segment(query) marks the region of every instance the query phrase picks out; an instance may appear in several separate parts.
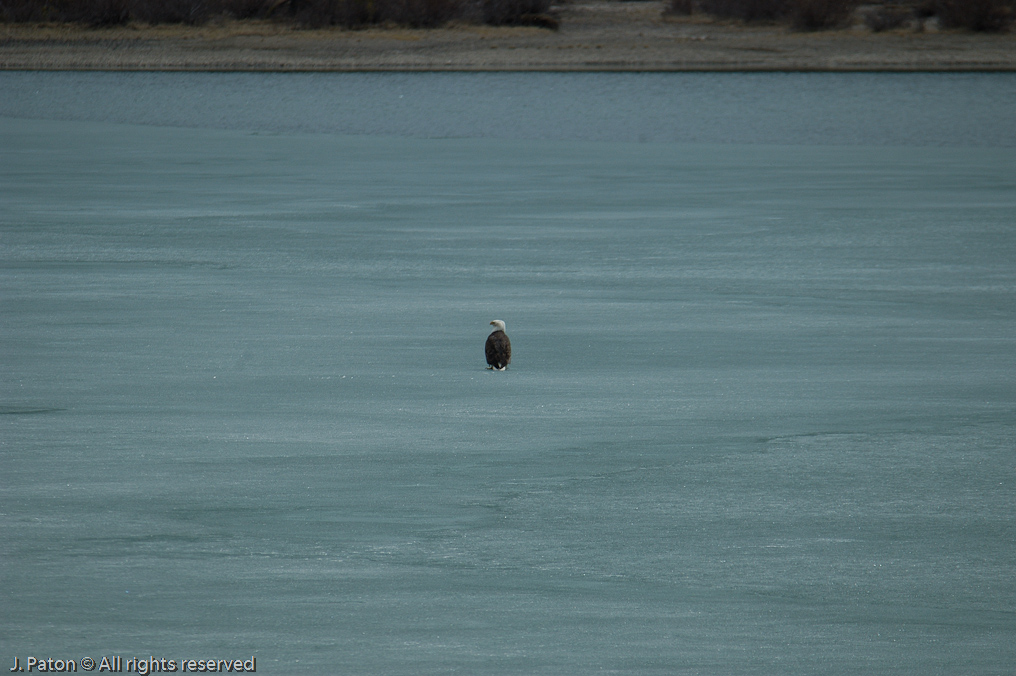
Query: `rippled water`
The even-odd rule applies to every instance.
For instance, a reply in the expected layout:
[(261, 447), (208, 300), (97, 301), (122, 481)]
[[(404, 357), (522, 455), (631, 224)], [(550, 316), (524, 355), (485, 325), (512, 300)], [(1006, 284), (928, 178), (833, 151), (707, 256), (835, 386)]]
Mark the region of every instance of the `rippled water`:
[(200, 73), (46, 73), (0, 72), (0, 117), (113, 122), (222, 129), (429, 138), (476, 138), (607, 141), (614, 142), (902, 146), (1016, 147), (1016, 125), (1011, 124), (1012, 110), (1016, 109), (1016, 75), (1009, 73), (812, 73), (363, 73), (329, 74)]
[[(0, 73), (0, 132), (0, 657), (84, 657), (251, 658), (262, 673), (467, 674), (1003, 674), (1016, 662), (1016, 296), (1016, 141), (1000, 106), (1014, 97), (1016, 75), (266, 75)], [(504, 374), (484, 370), (482, 343), (494, 318), (506, 320), (516, 354)], [(671, 114), (672, 91), (693, 92)]]

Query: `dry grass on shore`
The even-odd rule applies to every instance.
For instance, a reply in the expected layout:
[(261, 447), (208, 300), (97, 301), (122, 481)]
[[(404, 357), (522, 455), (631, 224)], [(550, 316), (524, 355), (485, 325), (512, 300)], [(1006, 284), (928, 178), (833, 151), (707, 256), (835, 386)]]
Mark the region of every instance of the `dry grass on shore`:
[[(196, 26), (231, 20), (257, 20), (304, 28), (339, 26), (349, 28), (390, 25), (418, 28), (433, 28), (458, 23), (513, 26), (529, 25), (556, 30), (560, 24), (561, 8), (576, 0), (560, 0), (555, 8), (550, 0), (0, 0), (0, 23), (65, 23), (102, 27), (142, 24), (152, 25), (177, 24)], [(986, 32), (1006, 31), (1016, 20), (1016, 0), (665, 0), (660, 3), (663, 12), (676, 16), (696, 15), (746, 22), (781, 22), (803, 31), (835, 29), (848, 25), (861, 16), (868, 27), (874, 31), (889, 30), (934, 18), (941, 27)]]
[(451, 21), (463, 21), (493, 25), (535, 25), (554, 28), (557, 23), (548, 12), (553, 0), (41, 0), (0, 0), (0, 22), (14, 23), (39, 22), (73, 23), (91, 26), (118, 26), (132, 23), (202, 25), (210, 21), (227, 19), (242, 20), (265, 20), (307, 28), (337, 26), (352, 28), (389, 24), (417, 28), (431, 28), (444, 25)]
[(46, 70), (394, 71), (445, 70), (556, 71), (790, 71), (1016, 71), (1016, 32), (977, 33), (966, 30), (941, 30), (933, 17), (877, 32), (865, 24), (863, 13), (856, 13), (852, 23), (834, 30), (801, 32), (782, 22), (749, 23), (702, 14), (674, 15), (659, 1), (575, 0), (553, 8), (562, 23), (558, 32), (530, 26), (491, 26), (473, 22), (450, 22), (434, 29), (413, 29), (390, 24), (349, 30), (338, 26), (306, 30), (293, 23), (258, 19), (238, 20), (221, 17), (198, 26), (179, 24), (148, 25), (137, 22), (100, 28), (69, 24), (0, 24), (0, 69)]

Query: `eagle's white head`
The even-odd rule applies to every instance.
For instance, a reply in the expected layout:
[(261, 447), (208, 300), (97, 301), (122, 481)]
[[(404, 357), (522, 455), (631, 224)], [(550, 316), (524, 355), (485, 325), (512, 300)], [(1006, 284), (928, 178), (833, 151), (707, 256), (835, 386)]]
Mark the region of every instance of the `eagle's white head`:
[(490, 322), (490, 325), (494, 327), (494, 331), (505, 331), (505, 322), (501, 320), (494, 320)]

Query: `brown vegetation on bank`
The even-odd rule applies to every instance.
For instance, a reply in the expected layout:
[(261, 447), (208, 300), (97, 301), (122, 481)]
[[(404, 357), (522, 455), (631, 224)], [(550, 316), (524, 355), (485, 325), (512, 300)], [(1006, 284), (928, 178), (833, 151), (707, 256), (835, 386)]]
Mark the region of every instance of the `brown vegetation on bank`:
[(810, 30), (835, 27), (844, 24), (850, 17), (858, 4), (857, 0), (672, 0), (672, 12), (689, 14), (698, 12), (722, 18), (739, 20), (747, 22), (789, 20), (796, 28)]
[(312, 29), (285, 14), (271, 18), (236, 19), (214, 15), (201, 25), (138, 22), (97, 26), (79, 22), (0, 22), (0, 70), (213, 71), (719, 71), (1016, 71), (1016, 31), (988, 32), (946, 28), (941, 17), (909, 18), (912, 4), (896, 1), (908, 9), (903, 24), (878, 31), (865, 24), (865, 14), (884, 5), (861, 5), (849, 24), (838, 30), (796, 31), (786, 19), (748, 22), (703, 14), (680, 15), (663, 11), (672, 0), (567, 0), (552, 7), (553, 17), (560, 20), (560, 31), (528, 25), (486, 25), (480, 20), (453, 20), (442, 26), (421, 30), (392, 22), (351, 28), (328, 24)]
[(552, 0), (0, 0), (0, 22), (39, 22), (78, 23), (93, 26), (115, 26), (129, 23), (201, 25), (214, 18), (245, 19), (269, 19), (309, 28), (336, 26), (351, 28), (388, 24), (422, 28), (439, 26), (453, 20), (467, 21), (492, 25), (533, 25), (556, 29), (556, 20), (548, 13)]
[[(129, 23), (201, 25), (212, 19), (266, 19), (307, 28), (335, 26), (350, 28), (389, 24), (419, 28), (432, 28), (456, 21), (478, 24), (515, 26), (526, 25), (557, 30), (560, 21), (551, 10), (552, 0), (0, 0), (0, 21), (74, 23), (92, 26), (115, 26)], [(798, 30), (810, 31), (837, 28), (848, 24), (861, 6), (865, 24), (874, 32), (898, 29), (909, 25), (922, 26), (925, 19), (934, 18), (941, 27), (996, 33), (1010, 28), (1016, 18), (1016, 0), (892, 0), (862, 4), (862, 0), (666, 0), (665, 10), (676, 15), (697, 14), (746, 22), (784, 22)]]
[(840, 27), (848, 23), (863, 3), (866, 26), (877, 32), (900, 28), (912, 23), (921, 27), (923, 21), (934, 17), (943, 28), (956, 28), (982, 32), (997, 32), (1007, 30), (1016, 19), (1016, 0), (900, 0), (865, 4), (860, 0), (670, 0), (670, 11), (675, 14), (688, 15), (699, 13), (726, 19), (732, 19), (748, 22), (771, 21), (787, 21), (797, 30), (820, 30)]

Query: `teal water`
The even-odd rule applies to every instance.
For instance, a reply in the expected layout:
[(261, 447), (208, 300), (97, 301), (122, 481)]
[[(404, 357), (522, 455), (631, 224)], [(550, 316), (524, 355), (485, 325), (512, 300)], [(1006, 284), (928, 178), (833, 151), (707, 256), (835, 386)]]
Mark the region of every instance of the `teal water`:
[[(321, 92), (367, 92), (374, 102), (435, 80), (326, 76), (264, 81), (288, 92), (283, 107), (307, 111), (305, 128), (266, 121), (258, 104), (224, 99), (218, 85), (257, 90), (256, 77), (0, 74), (7, 96), (0, 129), (0, 654), (9, 669), (16, 657), (256, 658), (262, 674), (1006, 674), (1016, 662), (1016, 168), (1011, 129), (992, 102), (1009, 101), (1016, 77), (902, 76), (881, 82), (924, 112), (925, 126), (891, 123), (859, 133), (851, 109), (884, 105), (872, 98), (838, 113), (827, 93), (862, 89), (848, 76), (665, 78), (644, 86), (650, 98), (666, 82), (699, 89), (703, 116), (722, 121), (705, 139), (654, 138), (639, 144), (636, 129), (652, 127), (632, 100), (593, 134), (538, 135), (577, 119), (531, 100), (498, 77), (461, 76), (486, 106), (544, 110), (510, 130), (484, 123), (462, 138), (446, 138), (446, 109), (418, 103), (387, 120), (321, 114)], [(505, 319), (515, 349), (512, 367), (502, 374), (484, 370), (483, 340), (492, 318)], [(116, 112), (110, 102), (139, 84), (153, 102), (177, 95), (181, 104)], [(775, 87), (769, 103), (733, 114), (715, 91), (741, 88), (764, 102), (766, 83)], [(781, 122), (778, 114), (791, 90), (822, 114)], [(956, 84), (996, 94), (948, 105), (931, 93)], [(612, 75), (596, 86), (638, 92), (645, 80)], [(566, 92), (598, 80), (560, 77)], [(45, 114), (25, 102), (46, 99)]]

